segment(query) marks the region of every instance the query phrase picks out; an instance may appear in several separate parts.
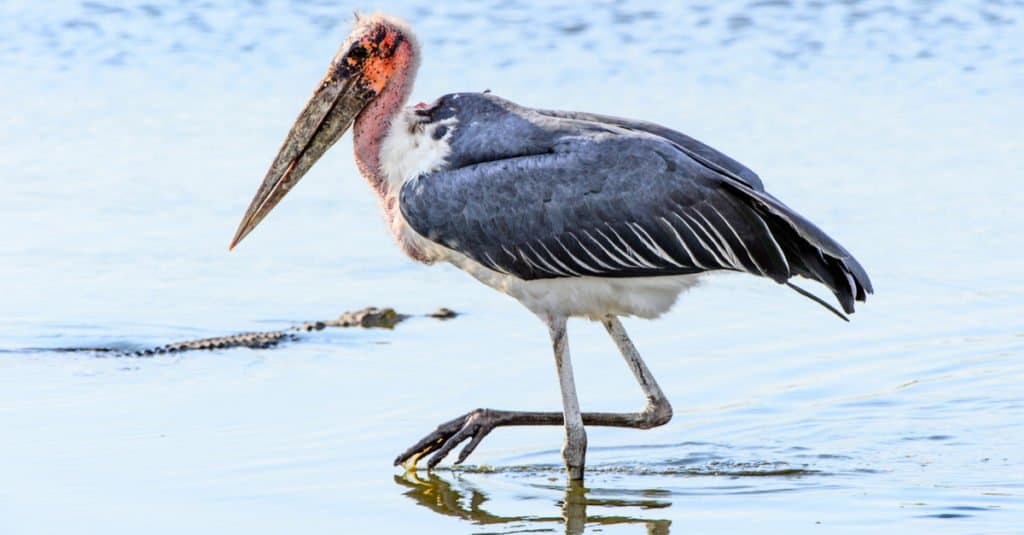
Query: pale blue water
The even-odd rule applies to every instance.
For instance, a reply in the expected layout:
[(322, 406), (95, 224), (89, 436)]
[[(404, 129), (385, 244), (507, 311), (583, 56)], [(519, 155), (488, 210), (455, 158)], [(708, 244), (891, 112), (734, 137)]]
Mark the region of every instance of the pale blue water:
[[(777, 2), (565, 4), (493, 2), (453, 8), (409, 0), (373, 6), (319, 1), (223, 3), (153, 2), (0, 2), (0, 185), (0, 533), (104, 532), (581, 533), (749, 532), (1024, 533), (1024, 195), (1020, 186), (1024, 133), (1024, 2)], [(425, 55), (414, 99), (427, 101), (445, 92), (487, 89), (527, 105), (595, 111), (654, 120), (696, 136), (755, 168), (773, 192), (833, 234), (869, 268), (878, 293), (847, 324), (773, 283), (742, 276), (716, 276), (656, 322), (626, 322), (677, 411), (671, 424), (651, 431), (590, 429), (588, 492), (566, 495), (559, 464), (560, 429), (498, 430), (470, 460), (496, 470), (403, 475), (389, 461), (436, 424), (477, 406), (551, 410), (560, 400), (543, 326), (518, 305), (451, 268), (415, 266), (395, 248), (343, 140), (239, 249), (227, 254), (226, 243), (286, 130), (344, 36), (356, 9), (386, 11), (408, 18), (420, 35)], [(105, 359), (30, 349), (82, 345), (147, 345), (326, 318), (369, 303), (420, 313), (443, 305), (466, 313), (455, 321), (412, 320), (393, 331), (324, 331), (277, 350), (195, 353), (149, 359)], [(587, 410), (633, 410), (641, 397), (610, 343), (596, 326), (578, 321), (569, 327), (581, 402)]]

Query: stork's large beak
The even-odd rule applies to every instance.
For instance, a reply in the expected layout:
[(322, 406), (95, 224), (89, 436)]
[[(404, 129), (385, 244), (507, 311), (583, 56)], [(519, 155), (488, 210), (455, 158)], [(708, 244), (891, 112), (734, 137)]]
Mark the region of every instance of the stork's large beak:
[(344, 68), (345, 63), (336, 60), (331, 67), (296, 120), (249, 206), (228, 248), (233, 249), (244, 237), (250, 233), (317, 161), (348, 129), (356, 116), (376, 94), (372, 88), (362, 82), (359, 71)]

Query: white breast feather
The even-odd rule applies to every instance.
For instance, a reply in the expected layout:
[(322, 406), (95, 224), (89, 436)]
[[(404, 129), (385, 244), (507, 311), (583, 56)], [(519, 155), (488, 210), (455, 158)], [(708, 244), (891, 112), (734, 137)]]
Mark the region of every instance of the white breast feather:
[[(455, 117), (434, 123), (422, 123), (412, 108), (404, 108), (393, 120), (388, 132), (381, 142), (380, 155), (380, 169), (383, 173), (390, 191), (396, 196), (405, 182), (438, 169), (445, 161), (451, 151), (450, 138), (457, 122)], [(433, 134), (441, 126), (448, 127), (448, 132), (440, 139), (434, 139)]]

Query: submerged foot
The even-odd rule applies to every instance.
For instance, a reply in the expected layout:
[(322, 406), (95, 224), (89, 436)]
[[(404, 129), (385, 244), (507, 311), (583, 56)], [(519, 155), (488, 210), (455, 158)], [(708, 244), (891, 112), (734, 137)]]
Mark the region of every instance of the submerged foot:
[(397, 457), (394, 462), (396, 466), (403, 465), (408, 469), (414, 469), (419, 459), (432, 454), (426, 465), (428, 469), (432, 469), (456, 447), (467, 439), (472, 440), (463, 448), (454, 464), (461, 464), (475, 449), (486, 435), (500, 424), (502, 412), (489, 409), (476, 409), (440, 425), (433, 431)]

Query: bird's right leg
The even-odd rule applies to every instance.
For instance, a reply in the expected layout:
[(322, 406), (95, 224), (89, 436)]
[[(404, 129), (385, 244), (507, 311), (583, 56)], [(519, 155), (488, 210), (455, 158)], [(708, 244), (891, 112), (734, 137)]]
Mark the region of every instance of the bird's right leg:
[(423, 456), (433, 454), (427, 463), (427, 469), (433, 468), (458, 445), (467, 439), (471, 439), (461, 452), (455, 464), (460, 464), (494, 428), (502, 426), (546, 425), (565, 425), (566, 436), (562, 451), (570, 480), (582, 480), (586, 447), (586, 438), (583, 416), (580, 411), (576, 394), (567, 340), (566, 318), (558, 316), (543, 317), (549, 329), (563, 401), (563, 412), (536, 412), (477, 409), (440, 425), (435, 430), (397, 457), (393, 464), (412, 466)]
[[(563, 412), (536, 412), (481, 409), (474, 410), (442, 424), (396, 458), (395, 465), (404, 464), (414, 466), (421, 457), (433, 454), (427, 463), (427, 469), (433, 468), (456, 447), (465, 440), (470, 440), (460, 453), (454, 464), (461, 464), (494, 428), (505, 426), (564, 425)], [(615, 316), (608, 316), (601, 321), (617, 346), (645, 396), (647, 403), (642, 411), (629, 413), (581, 412), (583, 425), (591, 425), (647, 429), (666, 424), (672, 417), (672, 408), (619, 321)], [(549, 322), (559, 370), (560, 382), (563, 386), (563, 399), (565, 395), (562, 364), (559, 354), (557, 330)], [(567, 448), (573, 442), (567, 427)], [(582, 472), (582, 456), (579, 465)], [(564, 337), (564, 322), (561, 331)], [(571, 377), (571, 367), (568, 371)]]

